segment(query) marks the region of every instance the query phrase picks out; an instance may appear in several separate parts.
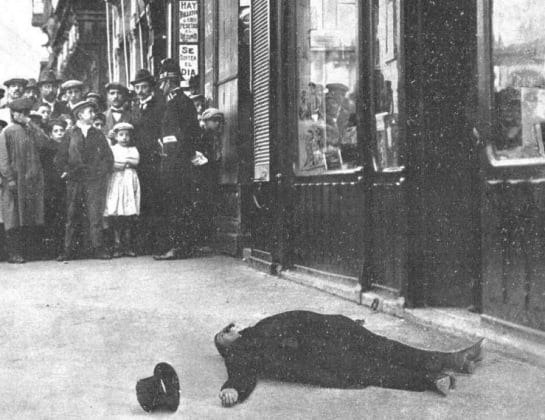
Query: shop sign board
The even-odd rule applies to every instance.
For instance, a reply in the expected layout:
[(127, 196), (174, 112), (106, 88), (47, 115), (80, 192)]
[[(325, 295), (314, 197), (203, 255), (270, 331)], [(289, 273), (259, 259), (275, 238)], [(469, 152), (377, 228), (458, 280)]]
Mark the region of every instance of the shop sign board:
[(198, 38), (199, 32), (199, 5), (197, 0), (179, 1), (179, 43), (196, 43), (200, 40)]

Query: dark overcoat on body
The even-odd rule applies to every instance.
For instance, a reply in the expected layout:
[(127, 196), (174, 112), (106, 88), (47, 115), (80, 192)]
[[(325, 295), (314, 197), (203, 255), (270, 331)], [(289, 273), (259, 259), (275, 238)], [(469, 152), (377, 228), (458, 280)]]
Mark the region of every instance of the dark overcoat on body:
[[(376, 386), (407, 390), (422, 391), (434, 388), (433, 377), (446, 367), (456, 369), (456, 364), (466, 350), (449, 353), (419, 349), (373, 333), (365, 328), (361, 324), (341, 315), (326, 315), (305, 311), (290, 311), (266, 318), (255, 325), (240, 332), (241, 337), (222, 352), (229, 377), (221, 389), (234, 388), (238, 393), (238, 402), (244, 401), (253, 390), (259, 377), (337, 388), (363, 388), (369, 386)], [(481, 346), (479, 341), (476, 348)]]

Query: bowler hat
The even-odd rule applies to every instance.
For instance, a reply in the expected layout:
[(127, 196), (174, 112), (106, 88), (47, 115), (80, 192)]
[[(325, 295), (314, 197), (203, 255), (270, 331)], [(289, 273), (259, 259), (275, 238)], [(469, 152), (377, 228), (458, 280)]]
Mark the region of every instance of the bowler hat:
[(82, 109), (87, 107), (91, 107), (95, 109), (96, 109), (96, 103), (92, 102), (94, 101), (87, 100), (83, 100), (75, 104), (72, 108), (72, 112), (74, 116), (77, 116), (77, 113)]
[(32, 99), (24, 97), (16, 99), (15, 99), (9, 103), (8, 104), (7, 106), (13, 111), (17, 112), (30, 111), (33, 107), (35, 103)]
[(182, 78), (179, 66), (177, 62), (170, 58), (162, 60), (161, 64), (159, 78), (161, 80), (168, 78)]
[(42, 84), (49, 83), (57, 85), (61, 82), (56, 76), (54, 71), (52, 70), (47, 70), (41, 74), (37, 83), (38, 87)]
[(61, 88), (62, 91), (65, 91), (72, 88), (76, 88), (83, 89), (83, 82), (82, 82), (78, 80), (69, 80), (62, 83)]
[(124, 93), (128, 93), (128, 88), (121, 83), (119, 82), (110, 82), (105, 85), (106, 92), (107, 91), (114, 90), (118, 90), (124, 92)]
[(4, 82), (4, 85), (9, 87), (9, 86), (17, 83), (23, 85), (25, 88), (28, 83), (28, 81), (27, 80), (23, 78), (14, 77), (9, 79)]
[(156, 366), (152, 377), (139, 380), (136, 385), (136, 392), (138, 401), (142, 408), (147, 412), (159, 411), (160, 410), (175, 412), (179, 406), (180, 392), (179, 380), (174, 368), (167, 363), (159, 363)]
[(155, 79), (149, 71), (145, 69), (141, 69), (137, 71), (135, 75), (135, 79), (130, 82), (132, 86), (133, 85), (140, 83), (147, 82), (151, 84), (155, 84)]

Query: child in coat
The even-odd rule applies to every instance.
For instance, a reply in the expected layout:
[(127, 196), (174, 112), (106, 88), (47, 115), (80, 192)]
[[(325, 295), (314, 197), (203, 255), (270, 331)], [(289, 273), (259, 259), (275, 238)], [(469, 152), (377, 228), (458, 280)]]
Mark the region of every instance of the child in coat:
[(140, 185), (136, 169), (139, 163), (140, 157), (138, 151), (131, 141), (131, 135), (134, 128), (130, 123), (120, 122), (114, 126), (113, 131), (115, 138), (115, 144), (111, 147), (114, 158), (114, 170), (110, 178), (107, 194), (105, 211), (104, 215), (108, 218), (109, 224), (113, 228), (114, 236), (114, 250), (113, 257), (129, 256), (135, 257), (132, 232), (135, 218), (140, 214)]

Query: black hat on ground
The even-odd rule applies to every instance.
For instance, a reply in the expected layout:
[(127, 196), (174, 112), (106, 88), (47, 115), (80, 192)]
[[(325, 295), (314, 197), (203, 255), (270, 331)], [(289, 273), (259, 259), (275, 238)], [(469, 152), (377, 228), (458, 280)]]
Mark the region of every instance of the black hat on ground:
[(174, 78), (183, 79), (180, 71), (179, 64), (175, 60), (171, 58), (166, 58), (161, 63), (159, 78), (161, 80), (169, 78)]
[(155, 80), (151, 73), (147, 70), (145, 69), (141, 69), (136, 72), (135, 79), (130, 82), (132, 86), (133, 85), (140, 83), (147, 82), (151, 84), (155, 84)]
[(167, 363), (162, 362), (156, 365), (152, 377), (139, 380), (136, 385), (136, 392), (138, 401), (141, 406), (146, 412), (163, 411), (175, 412), (179, 406), (180, 392), (179, 380), (174, 368)]

